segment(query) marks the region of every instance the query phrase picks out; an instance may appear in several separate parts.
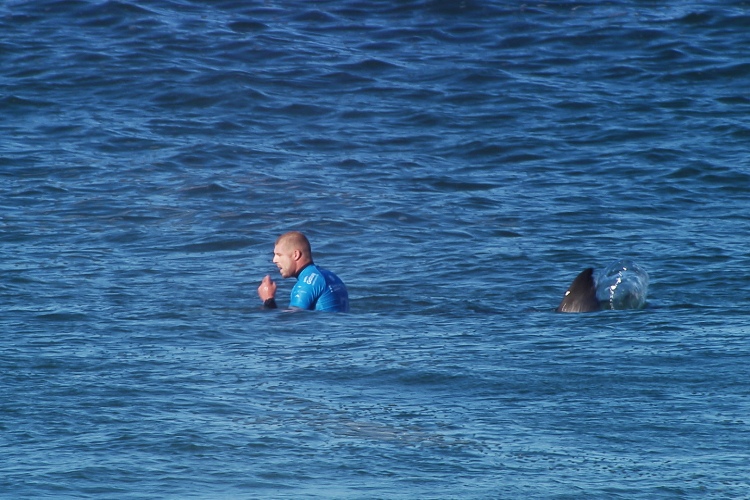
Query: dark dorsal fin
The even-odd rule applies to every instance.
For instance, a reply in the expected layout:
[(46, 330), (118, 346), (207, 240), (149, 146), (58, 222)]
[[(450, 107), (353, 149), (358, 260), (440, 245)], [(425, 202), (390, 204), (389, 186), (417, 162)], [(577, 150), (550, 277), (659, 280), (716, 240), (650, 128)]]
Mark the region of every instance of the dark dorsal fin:
[(593, 268), (587, 268), (578, 275), (565, 293), (564, 297), (556, 310), (558, 312), (588, 312), (600, 310), (600, 303), (596, 296), (596, 288), (593, 276)]

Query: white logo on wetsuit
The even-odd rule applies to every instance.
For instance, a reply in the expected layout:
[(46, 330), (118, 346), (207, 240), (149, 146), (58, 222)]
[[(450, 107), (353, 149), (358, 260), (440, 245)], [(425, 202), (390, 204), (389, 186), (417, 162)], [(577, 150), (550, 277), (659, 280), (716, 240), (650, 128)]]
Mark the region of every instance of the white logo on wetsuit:
[(317, 277), (317, 273), (313, 273), (311, 274), (303, 279), (303, 280), (306, 284), (311, 285), (316, 277)]

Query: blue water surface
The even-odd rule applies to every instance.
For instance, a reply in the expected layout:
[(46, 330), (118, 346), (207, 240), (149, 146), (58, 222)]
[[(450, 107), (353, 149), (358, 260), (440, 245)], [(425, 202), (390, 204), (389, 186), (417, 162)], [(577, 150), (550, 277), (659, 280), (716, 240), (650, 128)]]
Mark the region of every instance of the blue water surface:
[[(0, 498), (43, 498), (750, 498), (750, 312), (750, 249), (749, 79), (750, 4), (743, 1), (641, 1), (523, 3), (504, 1), (361, 1), (9, 0), (0, 5), (0, 409)], [(352, 306), (349, 314), (263, 311), (255, 290), (265, 273), (279, 279), (279, 304), (284, 307), (293, 282), (279, 278), (271, 257), (275, 237), (288, 230), (303, 230), (312, 242), (315, 261), (346, 281)], [(585, 267), (600, 268), (626, 257), (650, 274), (648, 301), (644, 309), (566, 315), (553, 313), (571, 280)]]

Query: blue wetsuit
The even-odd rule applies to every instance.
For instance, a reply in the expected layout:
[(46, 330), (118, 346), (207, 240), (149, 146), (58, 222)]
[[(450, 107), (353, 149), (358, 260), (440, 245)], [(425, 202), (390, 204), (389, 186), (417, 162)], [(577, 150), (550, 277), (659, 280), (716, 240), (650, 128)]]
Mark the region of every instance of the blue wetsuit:
[(349, 312), (348, 293), (345, 284), (333, 272), (320, 268), (313, 264), (309, 264), (300, 273), (297, 278), (297, 282), (291, 292), (290, 307), (310, 310), (344, 312)]

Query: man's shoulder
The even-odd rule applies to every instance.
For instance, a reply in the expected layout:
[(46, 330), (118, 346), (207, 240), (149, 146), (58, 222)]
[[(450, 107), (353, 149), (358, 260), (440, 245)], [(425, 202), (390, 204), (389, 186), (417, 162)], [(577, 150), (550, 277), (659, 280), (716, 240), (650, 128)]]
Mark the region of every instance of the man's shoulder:
[(321, 267), (314, 264), (310, 264), (302, 271), (298, 277), (298, 284), (302, 285), (313, 286), (318, 284), (323, 285), (335, 283), (343, 284), (343, 281), (333, 272), (327, 269)]
[(315, 284), (316, 280), (322, 279), (322, 272), (325, 271), (313, 264), (311, 264), (303, 269), (298, 278), (298, 284), (311, 285)]

